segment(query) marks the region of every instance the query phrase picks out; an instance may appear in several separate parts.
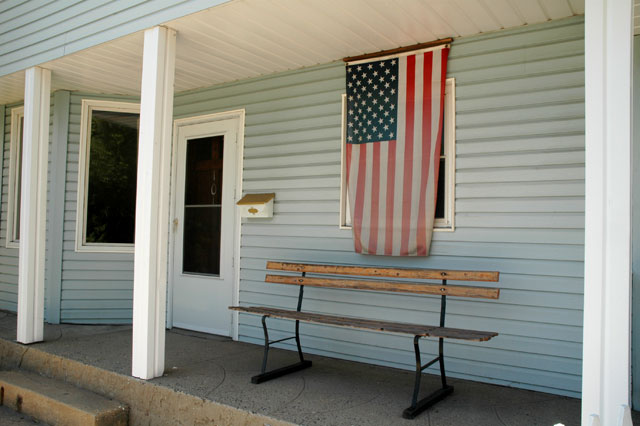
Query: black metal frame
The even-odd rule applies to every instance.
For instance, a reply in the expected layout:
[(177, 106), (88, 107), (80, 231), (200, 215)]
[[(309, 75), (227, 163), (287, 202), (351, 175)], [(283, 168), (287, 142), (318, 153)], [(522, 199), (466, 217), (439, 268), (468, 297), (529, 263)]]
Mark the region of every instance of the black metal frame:
[[(268, 329), (266, 323), (267, 315), (262, 316), (262, 323), (265, 341), (264, 348), (264, 352), (261, 373), (251, 378), (252, 383), (257, 384), (280, 377), (287, 374), (311, 367), (312, 363), (310, 360), (305, 360), (301, 347), (299, 333), (299, 320), (295, 320), (295, 335), (293, 336), (273, 341), (269, 341)], [(295, 338), (300, 361), (296, 363), (269, 371), (266, 371), (269, 348), (271, 345), (285, 341)], [(302, 302), (304, 291), (304, 286), (300, 285), (297, 309), (299, 313), (301, 310)], [(302, 271), (303, 278), (307, 274)]]
[[(413, 419), (425, 410), (452, 393), (454, 388), (447, 384), (444, 362), (444, 339), (439, 337), (439, 353), (437, 357), (422, 365), (419, 341), (422, 336), (416, 335), (413, 340), (416, 362), (416, 368), (414, 388), (411, 406), (403, 411), (402, 418)], [(301, 348), (299, 332), (299, 320), (295, 320), (295, 335), (270, 342), (266, 321), (268, 315), (263, 315), (262, 322), (265, 342), (261, 373), (252, 377), (250, 382), (257, 384), (277, 378), (281, 376), (311, 367), (312, 363), (310, 360), (305, 360)], [(299, 362), (283, 367), (272, 370), (266, 371), (269, 349), (271, 345), (295, 338), (299, 358)], [(439, 361), (441, 381), (441, 387), (423, 399), (418, 400), (422, 375), (422, 371)], [(440, 327), (444, 327), (446, 311), (446, 295), (441, 295)], [(297, 307), (297, 312), (301, 311), (304, 289), (304, 285), (300, 285)], [(442, 285), (447, 286), (447, 280), (442, 280)], [(307, 274), (302, 272), (303, 277)]]
[[(454, 388), (447, 384), (444, 362), (444, 339), (439, 337), (439, 355), (422, 366), (419, 343), (419, 339), (423, 336), (414, 336), (414, 348), (416, 360), (416, 371), (414, 389), (411, 406), (407, 408), (403, 411), (403, 418), (412, 419), (428, 408), (452, 393)], [(434, 363), (439, 362), (442, 387), (424, 398), (418, 401), (421, 381), (422, 371), (434, 364)], [(440, 323), (440, 327), (444, 327), (445, 323), (446, 307), (446, 295), (441, 295)], [(441, 285), (446, 286), (447, 282), (443, 280)]]

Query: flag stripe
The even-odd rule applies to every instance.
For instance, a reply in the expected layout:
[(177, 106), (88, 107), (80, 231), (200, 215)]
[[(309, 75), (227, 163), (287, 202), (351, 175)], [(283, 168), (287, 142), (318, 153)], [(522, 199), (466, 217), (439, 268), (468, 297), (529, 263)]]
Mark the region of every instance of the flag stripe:
[(420, 194), (419, 211), (417, 225), (418, 230), (417, 235), (417, 254), (422, 256), (426, 255), (426, 230), (427, 226), (426, 219), (426, 210), (429, 206), (426, 204), (427, 196), (427, 183), (430, 170), (431, 161), (431, 145), (438, 145), (436, 144), (431, 144), (432, 114), (432, 80), (433, 52), (426, 52), (424, 56), (423, 93), (423, 111), (425, 119), (422, 120), (422, 144), (425, 148), (423, 163), (427, 170), (427, 173), (423, 173), (420, 180)]
[(420, 188), (421, 176), (425, 175), (425, 170), (428, 169), (428, 163), (424, 163), (423, 159), (424, 151), (427, 147), (423, 147), (422, 129), (423, 117), (423, 90), (424, 84), (423, 80), (424, 70), (424, 54), (414, 56), (416, 59), (415, 74), (414, 79), (415, 84), (414, 105), (414, 125), (413, 129), (414, 147), (412, 155), (413, 167), (413, 171), (411, 183), (411, 209), (409, 241), (408, 250), (409, 253), (416, 253), (418, 228), (418, 220), (420, 201)]
[(369, 233), (368, 248), (368, 253), (373, 254), (377, 253), (378, 227), (379, 200), (380, 190), (380, 143), (373, 144), (371, 165), (372, 163), (371, 184), (371, 200)]
[(356, 187), (358, 188), (355, 195), (354, 216), (353, 230), (355, 239), (355, 248), (356, 252), (362, 252), (362, 236), (361, 232), (362, 228), (362, 218), (364, 207), (364, 200), (365, 196), (364, 192), (366, 175), (366, 150), (367, 144), (360, 144), (359, 147), (358, 170)]
[(398, 100), (397, 135), (395, 156), (394, 191), (393, 214), (392, 237), (392, 255), (396, 256), (400, 255), (401, 249), (401, 243), (403, 220), (403, 179), (405, 143), (405, 128), (404, 124), (406, 120), (406, 95), (407, 89), (405, 76), (407, 72), (407, 57), (402, 57), (399, 61)]
[(387, 144), (388, 148), (387, 173), (386, 211), (385, 248), (384, 255), (393, 255), (394, 239), (394, 216), (395, 184), (396, 178), (395, 174), (396, 158), (396, 152), (397, 142), (394, 139)]
[(379, 162), (379, 178), (378, 215), (378, 225), (377, 229), (376, 254), (381, 254), (385, 252), (386, 240), (386, 211), (387, 207), (386, 198), (388, 182), (387, 180), (388, 170), (388, 163), (387, 159), (389, 154), (389, 147), (391, 142), (386, 143), (380, 143)]
[(372, 170), (373, 166), (373, 151), (376, 144), (363, 144), (366, 148), (364, 158), (365, 156), (364, 170), (365, 168), (364, 194), (361, 228), (361, 236), (363, 253), (368, 253), (369, 243), (371, 236), (371, 222), (370, 222), (372, 206), (371, 202), (372, 198), (373, 174)]
[(411, 224), (411, 205), (413, 169), (414, 129), (415, 84), (415, 56), (411, 55), (406, 58), (407, 67), (406, 72), (406, 112), (404, 150), (404, 165), (402, 209), (402, 222), (401, 239), (400, 256), (408, 255), (409, 251), (409, 239)]

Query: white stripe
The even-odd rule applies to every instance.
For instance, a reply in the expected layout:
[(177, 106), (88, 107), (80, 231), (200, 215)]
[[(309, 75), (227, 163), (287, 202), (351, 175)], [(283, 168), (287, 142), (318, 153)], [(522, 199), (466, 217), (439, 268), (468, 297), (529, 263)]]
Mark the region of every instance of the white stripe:
[(386, 202), (387, 186), (388, 154), (389, 146), (389, 142), (382, 142), (380, 145), (380, 170), (379, 197), (378, 220), (378, 232), (377, 249), (376, 254), (384, 254), (386, 221), (386, 210), (387, 206)]
[(356, 187), (357, 185), (359, 150), (359, 144), (353, 144), (351, 150), (351, 162), (349, 171), (348, 194), (350, 210), (352, 229), (354, 229), (355, 221), (354, 219), (355, 215), (355, 196), (357, 189)]
[(442, 51), (434, 52), (432, 72), (432, 99), (431, 136), (432, 140), (431, 149), (431, 160), (429, 166), (429, 179), (427, 183), (427, 187), (425, 203), (425, 208), (427, 224), (427, 254), (429, 253), (435, 213), (435, 208), (436, 204), (435, 199), (437, 184), (434, 167), (436, 156), (439, 162), (440, 152), (436, 150), (436, 141), (438, 134), (439, 126), (439, 119), (442, 112), (440, 111)]
[(393, 226), (393, 244), (392, 255), (399, 255), (401, 246), (401, 232), (396, 232), (402, 229), (402, 208), (404, 165), (405, 139), (406, 105), (406, 80), (407, 64), (406, 57), (401, 57), (398, 66), (399, 71), (398, 80), (398, 99), (397, 134), (395, 176), (394, 183)]
[(362, 253), (368, 253), (368, 246), (370, 238), (371, 201), (372, 181), (373, 149), (373, 144), (371, 143), (366, 144), (365, 160), (365, 164), (364, 197), (361, 233)]
[(412, 160), (413, 166), (412, 170), (411, 191), (411, 204), (410, 225), (408, 253), (415, 255), (417, 252), (417, 233), (418, 213), (420, 202), (420, 184), (422, 176), (423, 162), (422, 138), (423, 106), (423, 88), (424, 66), (424, 56), (419, 54), (416, 58), (414, 90), (414, 97), (415, 101), (414, 106), (413, 151)]

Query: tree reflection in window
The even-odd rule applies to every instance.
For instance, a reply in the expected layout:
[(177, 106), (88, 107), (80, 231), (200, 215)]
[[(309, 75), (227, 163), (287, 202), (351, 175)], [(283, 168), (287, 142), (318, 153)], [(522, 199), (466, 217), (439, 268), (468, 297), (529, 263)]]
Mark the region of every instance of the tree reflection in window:
[(92, 110), (88, 173), (86, 227), (85, 239), (87, 243), (133, 244), (135, 231), (135, 211), (137, 176), (138, 130), (139, 114)]

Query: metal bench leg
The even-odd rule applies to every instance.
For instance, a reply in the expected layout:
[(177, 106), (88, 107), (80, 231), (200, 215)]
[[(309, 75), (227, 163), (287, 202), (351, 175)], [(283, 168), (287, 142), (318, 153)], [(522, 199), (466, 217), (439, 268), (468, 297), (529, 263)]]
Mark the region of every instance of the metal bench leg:
[[(303, 354), (301, 350), (299, 335), (299, 321), (296, 321), (296, 332), (295, 336), (277, 340), (270, 342), (266, 322), (267, 315), (262, 317), (262, 322), (265, 340), (264, 347), (264, 352), (261, 373), (251, 378), (251, 382), (254, 384), (258, 384), (291, 373), (310, 367), (313, 363), (308, 360), (304, 360)], [(295, 339), (297, 345), (300, 362), (266, 372), (266, 369), (269, 349), (270, 345), (291, 339)]]
[[(403, 413), (403, 418), (409, 419), (413, 419), (425, 410), (452, 393), (454, 388), (446, 384), (446, 376), (444, 367), (443, 344), (443, 339), (439, 338), (439, 355), (435, 358), (424, 365), (421, 364), (421, 360), (419, 344), (420, 336), (414, 336), (414, 348), (416, 360), (416, 372), (413, 396), (411, 406), (405, 409)], [(422, 371), (436, 362), (439, 362), (440, 367), (442, 387), (424, 398), (418, 401), (419, 396)]]

